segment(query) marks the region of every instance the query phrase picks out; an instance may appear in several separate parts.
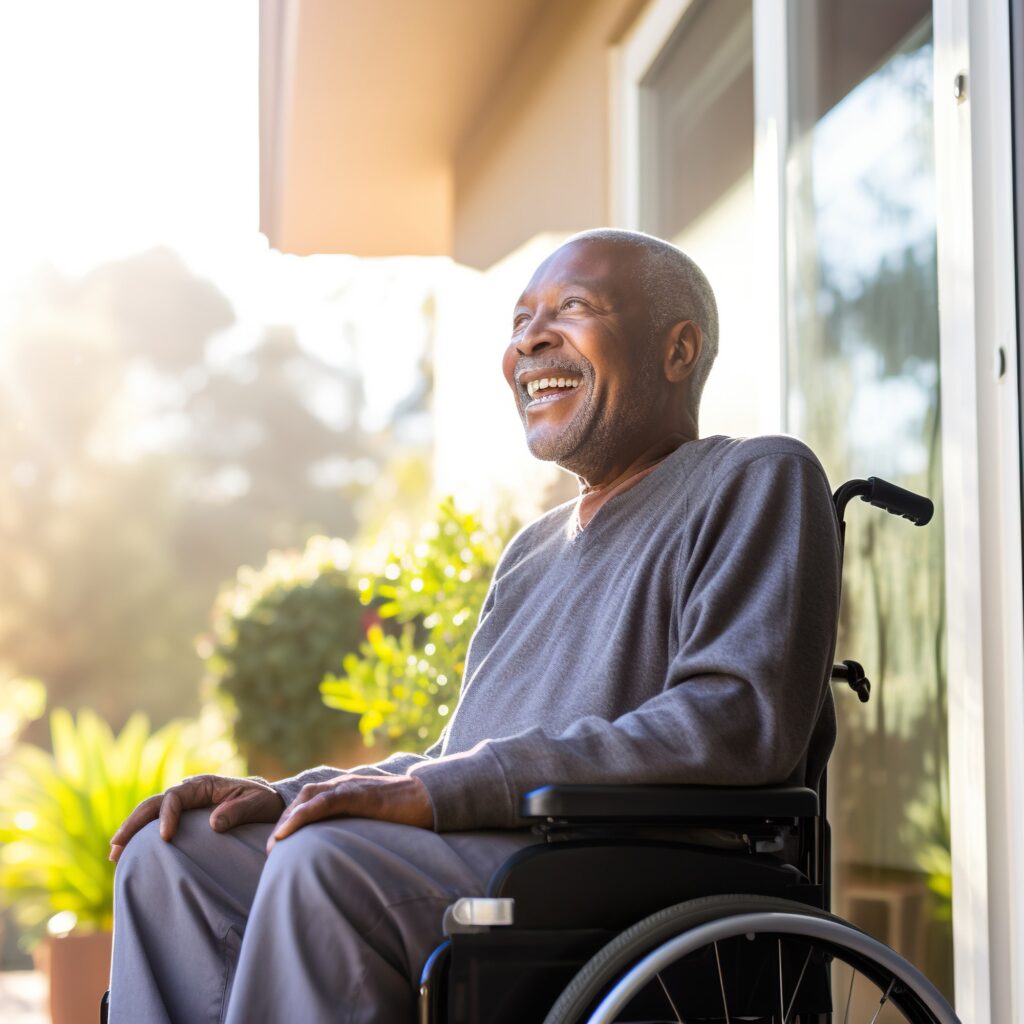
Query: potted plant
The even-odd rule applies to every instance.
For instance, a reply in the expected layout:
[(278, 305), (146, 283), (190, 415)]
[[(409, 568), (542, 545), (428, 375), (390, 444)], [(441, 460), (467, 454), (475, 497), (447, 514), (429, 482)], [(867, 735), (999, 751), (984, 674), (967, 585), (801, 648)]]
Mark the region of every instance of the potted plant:
[(0, 773), (0, 897), (11, 908), (40, 967), (49, 973), (51, 1015), (54, 1024), (95, 1023), (99, 1000), (109, 981), (114, 865), (108, 860), (110, 836), (138, 802), (189, 775), (207, 771), (240, 772), (232, 746), (217, 735), (217, 724), (208, 716), (196, 722), (174, 722), (152, 733), (145, 715), (134, 714), (117, 736), (98, 714), (84, 708), (75, 718), (65, 709), (55, 709), (50, 716), (52, 753), (30, 744), (21, 744), (10, 753)]

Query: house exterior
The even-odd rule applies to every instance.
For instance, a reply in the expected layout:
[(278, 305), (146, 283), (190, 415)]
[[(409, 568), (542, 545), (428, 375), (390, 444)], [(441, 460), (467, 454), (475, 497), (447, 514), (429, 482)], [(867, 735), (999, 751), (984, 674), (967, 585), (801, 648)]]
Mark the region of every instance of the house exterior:
[(836, 910), (898, 947), (952, 993), (964, 1021), (1024, 1021), (1024, 887), (1019, 878), (1024, 832), (1024, 615), (1022, 597), (1020, 279), (1024, 189), (1024, 0), (430, 0), (356, 0), (261, 0), (261, 221), (272, 245), (289, 252), (449, 256), (450, 281), (437, 301), (435, 364), (436, 475), (439, 488), (480, 504), (501, 503), (528, 515), (572, 493), (567, 477), (528, 458), (498, 368), (513, 301), (538, 260), (571, 232), (603, 224), (639, 228), (676, 241), (705, 268), (720, 299), (723, 344), (702, 411), (702, 433), (792, 432), (816, 448), (832, 480), (877, 474), (934, 496), (938, 515), (924, 531), (853, 507), (839, 656), (861, 659), (876, 686), (871, 704), (837, 691), (841, 734), (830, 776)]

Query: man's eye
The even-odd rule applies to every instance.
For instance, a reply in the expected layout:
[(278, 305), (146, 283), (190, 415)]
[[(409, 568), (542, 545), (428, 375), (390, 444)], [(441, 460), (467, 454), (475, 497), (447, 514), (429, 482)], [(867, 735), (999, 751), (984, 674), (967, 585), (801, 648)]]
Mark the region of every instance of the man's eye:
[(524, 313), (515, 317), (512, 324), (513, 331), (521, 330), (530, 319), (529, 315)]
[(584, 304), (581, 299), (573, 297), (567, 299), (563, 302), (561, 307), (563, 310), (575, 307), (582, 307)]

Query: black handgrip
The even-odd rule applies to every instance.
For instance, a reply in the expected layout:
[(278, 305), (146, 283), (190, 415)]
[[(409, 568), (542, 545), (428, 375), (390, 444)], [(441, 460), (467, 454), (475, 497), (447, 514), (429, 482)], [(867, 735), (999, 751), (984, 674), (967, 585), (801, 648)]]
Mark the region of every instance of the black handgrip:
[(907, 490), (880, 478), (868, 477), (869, 489), (861, 495), (862, 499), (872, 505), (909, 520), (919, 526), (925, 526), (931, 519), (935, 510), (932, 501), (926, 497)]

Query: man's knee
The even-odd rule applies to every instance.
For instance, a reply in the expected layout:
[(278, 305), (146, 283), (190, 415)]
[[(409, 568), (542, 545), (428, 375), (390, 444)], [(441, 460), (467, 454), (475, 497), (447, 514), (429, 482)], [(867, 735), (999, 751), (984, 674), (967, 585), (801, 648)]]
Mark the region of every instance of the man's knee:
[(352, 840), (347, 830), (333, 822), (328, 825), (316, 823), (304, 827), (274, 845), (265, 867), (262, 886), (293, 886), (307, 884), (323, 884), (348, 874), (352, 858)]
[(130, 882), (134, 885), (139, 880), (145, 877), (163, 853), (164, 842), (159, 836), (159, 823), (155, 821), (146, 825), (133, 836), (125, 846), (117, 863), (115, 874), (115, 886), (120, 889)]
[(344, 915), (364, 922), (377, 917), (396, 901), (438, 894), (436, 883), (415, 868), (413, 851), (404, 849), (392, 833), (406, 831), (418, 833), (423, 843), (432, 837), (409, 826), (392, 825), (360, 819), (336, 819), (305, 826), (275, 845), (267, 861), (259, 889), (269, 897), (272, 892), (293, 899), (327, 901)]
[(175, 835), (169, 842), (160, 837), (159, 821), (150, 822), (130, 839), (119, 858), (115, 875), (115, 884), (120, 891), (126, 886), (166, 885), (169, 877), (180, 873), (186, 864), (201, 866), (223, 855), (223, 842), (219, 850), (217, 841), (221, 836), (210, 828), (208, 823), (209, 811), (186, 811), (182, 816)]

